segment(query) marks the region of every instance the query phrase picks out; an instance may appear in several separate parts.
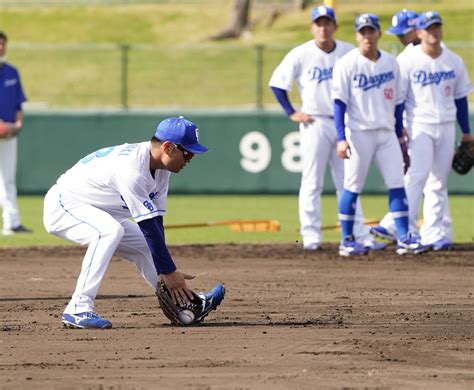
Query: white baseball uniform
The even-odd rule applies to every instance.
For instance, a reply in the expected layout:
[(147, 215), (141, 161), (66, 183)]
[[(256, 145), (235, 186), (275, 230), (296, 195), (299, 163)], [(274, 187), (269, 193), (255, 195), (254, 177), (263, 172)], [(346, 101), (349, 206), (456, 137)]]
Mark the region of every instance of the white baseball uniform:
[[(353, 45), (337, 40), (334, 50), (329, 53), (322, 50), (311, 40), (291, 50), (274, 71), (269, 83), (270, 87), (276, 87), (290, 92), (295, 80), (297, 84), (302, 102), (302, 106), (300, 111), (313, 117), (314, 123), (300, 123), (300, 139), (302, 160), (303, 164), (301, 184), (299, 194), (299, 215), (302, 235), (304, 246), (318, 245), (322, 242), (321, 219), (321, 194), (323, 190), (325, 173), (328, 162), (331, 168), (332, 179), (338, 196), (343, 187), (344, 167), (342, 160), (337, 157), (336, 152), (337, 136), (333, 119), (333, 103), (331, 96), (333, 67), (336, 61), (352, 49)], [(358, 240), (368, 245), (372, 242), (372, 238), (363, 223), (363, 217), (359, 203), (357, 209), (355, 227), (355, 234)]]
[[(425, 215), (434, 215), (441, 212), (443, 216), (443, 222), (444, 232), (441, 236), (448, 241), (452, 241), (452, 220), (450, 215), (447, 191), (443, 192), (439, 190), (441, 184), (437, 177), (432, 173), (429, 175), (423, 191), (424, 195), (424, 205), (423, 207)], [(387, 213), (383, 218), (379, 224), (395, 237), (396, 234), (396, 229), (394, 220), (391, 213)], [(397, 62), (401, 63), (405, 57), (410, 55), (410, 51), (416, 46), (410, 43), (405, 48), (397, 57)], [(407, 129), (411, 139), (411, 129), (407, 128), (406, 119), (406, 112), (404, 112), (405, 121), (404, 125)], [(433, 238), (430, 243), (434, 242), (438, 239)], [(425, 226), (429, 226), (429, 219), (426, 223)], [(445, 46), (443, 43), (442, 45), (443, 49)]]
[(84, 245), (88, 245), (74, 294), (64, 312), (70, 314), (93, 311), (94, 301), (111, 257), (115, 254), (133, 262), (147, 282), (154, 288), (159, 278), (147, 243), (138, 225), (128, 218), (138, 222), (165, 214), (170, 172), (166, 170), (156, 170), (153, 177), (150, 171), (150, 141), (134, 144), (125, 144), (101, 149), (85, 157), (60, 177), (57, 182), (46, 194), (44, 205), (44, 225), (47, 231), (62, 238)]
[(421, 44), (411, 50), (409, 56), (404, 56), (400, 62), (401, 74), (406, 97), (407, 126), (411, 128), (412, 138), (410, 145), (411, 166), (406, 175), (406, 190), (410, 208), (410, 230), (416, 234), (417, 227), (416, 223), (423, 189), (430, 173), (439, 181), (433, 184), (432, 191), (436, 199), (429, 200), (424, 208), (424, 223), (421, 230), (422, 244), (431, 244), (440, 239), (452, 239), (446, 236), (446, 231), (450, 232), (443, 220), (443, 198), (447, 193), (447, 182), (454, 152), (456, 111), (455, 100), (466, 97), (472, 88), (467, 72), (461, 57), (444, 47), (440, 56), (434, 59), (429, 56), (422, 51)]
[(336, 63), (333, 74), (333, 99), (337, 99), (345, 103), (347, 107), (346, 116), (346, 136), (351, 149), (351, 157), (345, 160), (345, 171), (344, 188), (354, 193), (361, 194), (373, 157), (384, 180), (386, 187), (390, 189), (403, 187), (403, 159), (399, 143), (395, 131), (395, 106), (403, 102), (399, 73), (399, 68), (395, 57), (383, 51), (379, 51), (380, 55), (376, 62), (372, 61), (362, 55), (357, 47), (351, 51)]

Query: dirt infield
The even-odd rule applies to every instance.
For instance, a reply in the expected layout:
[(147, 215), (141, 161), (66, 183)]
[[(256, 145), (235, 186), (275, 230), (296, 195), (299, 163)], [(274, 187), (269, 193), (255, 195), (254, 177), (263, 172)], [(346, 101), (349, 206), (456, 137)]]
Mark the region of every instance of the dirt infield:
[(73, 290), (84, 250), (79, 247), (13, 249), (0, 249), (0, 388), (5, 389), (284, 389), (349, 388), (391, 388), (474, 389), (474, 245), (458, 245), (454, 251), (403, 257), (396, 256), (392, 250), (359, 258), (343, 259), (335, 255), (335, 245), (316, 253), (305, 253), (295, 244), (276, 245), (218, 245), (172, 246), (171, 251), (182, 270), (199, 275), (190, 287), (208, 289), (216, 282), (223, 282), (227, 290), (226, 298), (218, 310), (210, 315), (202, 326), (183, 328), (169, 326), (159, 310), (153, 293), (131, 264), (118, 258), (113, 258), (96, 303), (96, 310), (115, 325), (111, 330), (71, 330), (60, 327), (60, 316)]

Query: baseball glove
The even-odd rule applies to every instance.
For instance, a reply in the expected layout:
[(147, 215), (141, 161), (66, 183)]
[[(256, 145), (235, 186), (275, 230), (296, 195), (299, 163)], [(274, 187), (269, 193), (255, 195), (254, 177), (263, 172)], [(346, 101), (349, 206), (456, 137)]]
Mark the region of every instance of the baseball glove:
[(400, 145), (403, 157), (404, 167), (404, 173), (406, 174), (407, 171), (410, 166), (411, 162), (408, 152), (408, 146), (406, 142), (401, 144)]
[(460, 143), (456, 149), (452, 163), (452, 167), (458, 174), (463, 175), (467, 174), (470, 170), (474, 163), (474, 140), (469, 141), (464, 141)]
[(191, 303), (184, 306), (178, 306), (174, 303), (168, 290), (163, 282), (159, 281), (157, 286), (156, 293), (160, 307), (165, 315), (171, 322), (173, 325), (186, 326), (194, 324), (200, 321), (199, 318), (203, 308), (203, 301), (194, 291), (193, 294), (194, 298)]

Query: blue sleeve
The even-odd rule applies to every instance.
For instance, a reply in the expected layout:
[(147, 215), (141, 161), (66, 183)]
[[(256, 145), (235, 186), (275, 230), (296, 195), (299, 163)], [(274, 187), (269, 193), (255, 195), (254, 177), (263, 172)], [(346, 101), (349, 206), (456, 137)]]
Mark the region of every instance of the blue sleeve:
[(401, 138), (403, 135), (403, 114), (405, 107), (405, 103), (401, 103), (401, 104), (396, 105), (395, 112), (395, 131), (398, 138)]
[(296, 112), (289, 100), (288, 94), (286, 90), (275, 87), (271, 87), (272, 90), (277, 100), (280, 104), (287, 114), (289, 116)]
[(345, 103), (338, 99), (334, 99), (334, 117), (335, 125), (337, 132), (337, 140), (339, 141), (346, 140), (345, 129), (345, 115), (346, 109), (347, 107)]
[(18, 71), (16, 71), (16, 76), (18, 80), (17, 87), (17, 92), (16, 107), (16, 111), (21, 111), (22, 109), (22, 103), (24, 103), (27, 99), (24, 93), (21, 81), (20, 75)]
[(177, 268), (167, 248), (165, 241), (164, 229), (162, 216), (155, 217), (138, 222), (138, 224), (145, 238), (152, 255), (153, 261), (158, 274), (168, 274), (174, 272)]
[(468, 102), (467, 97), (463, 97), (465, 98), (456, 99), (455, 104), (457, 109), (457, 113), (456, 114), (457, 120), (464, 135), (465, 134), (470, 134), (469, 114), (468, 113)]

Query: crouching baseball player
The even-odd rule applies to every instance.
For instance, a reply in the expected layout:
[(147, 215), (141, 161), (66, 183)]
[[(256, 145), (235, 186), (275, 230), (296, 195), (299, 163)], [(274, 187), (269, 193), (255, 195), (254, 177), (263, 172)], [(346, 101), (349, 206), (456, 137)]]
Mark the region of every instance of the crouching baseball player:
[[(338, 253), (343, 256), (364, 255), (368, 249), (354, 239), (353, 231), (356, 201), (363, 188), (372, 159), (374, 159), (389, 191), (389, 208), (394, 218), (397, 230), (397, 253), (401, 255), (408, 253), (422, 253), (425, 249), (421, 244), (408, 234), (408, 206), (404, 185), (403, 158), (400, 144), (404, 142), (403, 131), (403, 111), (404, 107), (398, 66), (395, 57), (377, 49), (378, 41), (381, 35), (378, 16), (371, 14), (363, 14), (355, 18), (356, 39), (359, 45), (335, 63), (333, 74), (334, 117), (338, 136), (337, 153), (339, 157), (345, 159), (344, 189), (339, 202), (339, 215), (342, 231), (342, 239)], [(347, 132), (345, 120), (347, 110)]]
[(163, 225), (170, 174), (180, 172), (191, 160), (195, 154), (205, 153), (209, 150), (199, 143), (197, 125), (181, 117), (172, 117), (160, 122), (151, 141), (107, 147), (86, 156), (60, 177), (46, 195), (44, 203), (44, 226), (49, 233), (88, 247), (74, 293), (62, 316), (63, 325), (74, 328), (111, 328), (111, 323), (94, 312), (94, 301), (111, 258), (115, 254), (134, 263), (140, 273), (151, 287), (155, 289), (163, 312), (174, 324), (185, 325), (199, 322), (220, 304), (224, 297), (225, 289), (220, 283), (207, 293), (196, 293), (186, 286), (186, 280), (195, 277), (178, 271), (166, 245)]

